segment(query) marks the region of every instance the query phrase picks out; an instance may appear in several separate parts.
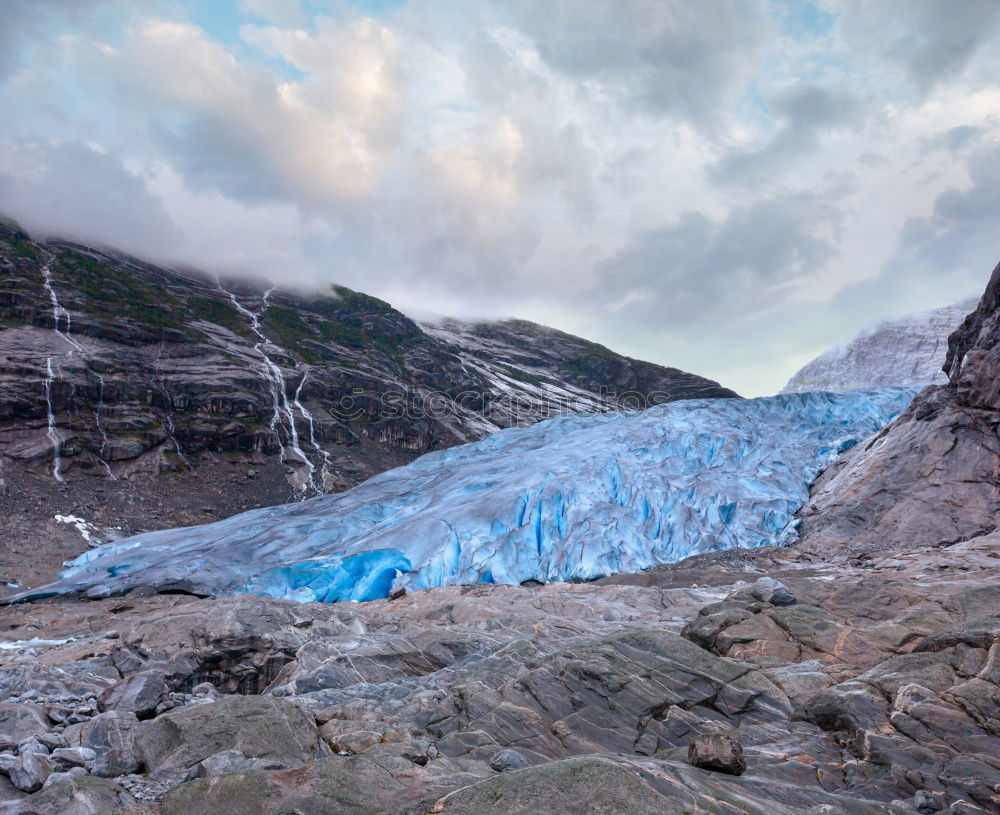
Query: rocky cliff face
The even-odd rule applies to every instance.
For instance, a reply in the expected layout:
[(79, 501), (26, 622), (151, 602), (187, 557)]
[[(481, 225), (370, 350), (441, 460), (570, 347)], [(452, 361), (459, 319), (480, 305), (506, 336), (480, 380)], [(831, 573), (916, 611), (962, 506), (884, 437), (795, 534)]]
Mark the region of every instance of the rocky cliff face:
[(88, 542), (137, 531), (204, 522), (246, 509), (343, 489), (427, 451), (481, 438), (499, 428), (533, 422), (566, 410), (603, 411), (620, 408), (626, 391), (664, 401), (695, 396), (736, 396), (702, 377), (625, 358), (583, 340), (524, 322), (475, 325), (453, 323), (425, 330), (383, 301), (339, 286), (321, 295), (271, 289), (266, 284), (212, 279), (197, 271), (162, 268), (110, 251), (63, 242), (40, 243), (12, 226), (0, 226), (0, 544), (0, 578), (9, 582), (38, 582)]
[(804, 546), (814, 551), (855, 555), (918, 544), (951, 545), (995, 530), (1000, 509), (1000, 266), (996, 267), (982, 300), (951, 336), (944, 369), (948, 376), (947, 385), (927, 387), (901, 417), (869, 442), (856, 448), (832, 465), (815, 484), (811, 499), (801, 512)]
[(787, 383), (782, 392), (839, 391), (880, 386), (942, 384), (948, 380), (942, 370), (948, 347), (948, 337), (976, 305), (974, 298), (953, 305), (912, 315), (899, 320), (884, 323), (872, 330), (864, 332), (845, 346), (831, 349), (805, 365)]

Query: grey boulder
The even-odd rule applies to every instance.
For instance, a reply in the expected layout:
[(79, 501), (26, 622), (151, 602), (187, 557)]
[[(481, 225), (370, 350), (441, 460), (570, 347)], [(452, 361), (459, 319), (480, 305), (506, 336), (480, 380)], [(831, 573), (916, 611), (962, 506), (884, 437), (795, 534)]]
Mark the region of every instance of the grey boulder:
[(111, 780), (86, 776), (68, 776), (59, 779), (41, 791), (25, 799), (0, 804), (0, 815), (94, 815), (120, 810), (135, 803), (135, 799), (126, 791)]
[(797, 604), (797, 599), (783, 583), (774, 578), (765, 576), (758, 579), (750, 588), (750, 592), (755, 599), (777, 606), (787, 606)]
[(60, 748), (64, 748), (68, 746), (66, 739), (62, 734), (53, 732), (41, 735), (36, 737), (37, 741), (42, 744), (51, 751)]
[(155, 713), (157, 707), (166, 694), (164, 676), (161, 672), (150, 670), (132, 675), (102, 693), (97, 700), (98, 708), (102, 713), (114, 710), (134, 713), (138, 719), (151, 718)]
[(262, 696), (232, 696), (215, 703), (173, 710), (141, 725), (137, 740), (145, 764), (149, 772), (161, 775), (182, 773), (195, 767), (206, 759), (227, 750), (237, 750), (248, 758), (259, 758), (278, 763), (282, 767), (298, 767), (310, 760), (330, 755), (330, 750), (322, 740), (312, 718), (291, 702)]
[(92, 766), (98, 757), (94, 750), (84, 747), (64, 747), (55, 749), (50, 756), (50, 760), (56, 772), (64, 772), (74, 767), (86, 768)]
[(489, 765), (494, 771), (501, 772), (507, 770), (520, 769), (529, 766), (529, 760), (519, 752), (511, 748), (507, 748), (497, 752), (490, 758)]
[(52, 729), (42, 707), (31, 704), (13, 703), (0, 703), (0, 733), (4, 734), (6, 742), (19, 744), (34, 736), (39, 736), (47, 733)]
[(136, 744), (136, 735), (139, 725), (137, 717), (131, 712), (110, 711), (99, 715), (84, 723), (67, 729), (67, 738), (76, 746), (88, 748), (94, 752), (96, 756), (91, 771), (93, 775), (111, 778), (135, 772), (143, 765)]
[(36, 753), (27, 753), (20, 756), (14, 764), (10, 767), (9, 776), (11, 783), (20, 791), (31, 793), (41, 789), (52, 770), (52, 765), (47, 757)]

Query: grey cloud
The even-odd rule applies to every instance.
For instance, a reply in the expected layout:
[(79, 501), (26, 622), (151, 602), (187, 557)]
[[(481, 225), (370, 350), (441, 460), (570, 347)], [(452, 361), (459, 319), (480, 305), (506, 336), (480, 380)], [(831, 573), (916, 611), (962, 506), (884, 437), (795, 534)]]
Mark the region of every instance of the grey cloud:
[(281, 25), (293, 26), (302, 25), (306, 19), (298, 0), (237, 0), (237, 6), (243, 11), (268, 21)]
[(547, 83), (536, 73), (528, 70), (521, 61), (517, 60), (488, 33), (480, 32), (462, 47), (461, 64), (470, 92), (485, 103), (499, 107), (509, 105), (516, 95), (526, 94), (531, 98), (542, 98), (548, 89)]
[(925, 146), (925, 152), (943, 149), (953, 153), (960, 153), (981, 140), (986, 133), (985, 128), (969, 125), (961, 125), (946, 130), (928, 139)]
[(20, 60), (23, 44), (40, 22), (40, 16), (33, 0), (14, 0), (10, 7), (3, 10), (3, 25), (0, 25), (0, 82), (6, 79), (16, 68)]
[(761, 5), (740, 0), (703, 0), (694, 4), (685, 0), (625, 0), (612, 4), (599, 0), (562, 0), (550, 4), (525, 0), (511, 5), (514, 23), (535, 40), (541, 57), (555, 70), (577, 79), (597, 81), (641, 110), (704, 122), (715, 121), (722, 107), (741, 88), (765, 40), (767, 27)]
[(635, 236), (622, 250), (597, 267), (601, 278), (578, 303), (596, 329), (595, 339), (627, 353), (713, 376), (743, 394), (756, 395), (777, 388), (792, 371), (781, 368), (782, 360), (797, 356), (807, 338), (822, 343), (838, 336), (837, 318), (797, 301), (807, 282), (830, 273), (830, 263), (836, 253), (842, 215), (838, 192), (784, 194), (733, 209), (719, 218), (691, 210), (670, 223)]
[(251, 203), (286, 200), (295, 196), (267, 166), (263, 147), (259, 141), (222, 113), (177, 110), (173, 116), (150, 116), (145, 125), (146, 134), (160, 146), (176, 170), (194, 187), (207, 190), (217, 189), (236, 200)]
[(9, 157), (3, 164), (16, 163), (20, 169), (17, 176), (0, 171), (0, 210), (15, 218), (30, 231), (101, 242), (129, 251), (152, 256), (162, 256), (175, 248), (180, 237), (161, 201), (149, 192), (143, 179), (131, 173), (115, 158), (78, 143), (66, 143), (57, 145), (0, 143), (0, 157)]
[(791, 124), (802, 129), (812, 129), (840, 124), (853, 117), (858, 107), (858, 101), (852, 96), (814, 85), (800, 85), (792, 88), (776, 98), (774, 106), (777, 110), (785, 114)]
[(892, 303), (898, 313), (947, 304), (963, 297), (980, 293), (1000, 255), (1000, 147), (993, 145), (975, 151), (969, 156), (968, 167), (971, 184), (967, 189), (950, 189), (938, 194), (930, 217), (910, 218), (904, 224), (896, 250), (874, 278), (846, 287), (831, 303), (831, 312), (849, 312), (859, 309), (871, 312), (871, 319), (885, 315), (883, 304)]
[(877, 54), (883, 59), (900, 67), (919, 89), (925, 90), (960, 73), (969, 63), (979, 50), (988, 44), (1000, 26), (1000, 4), (993, 0), (882, 0), (876, 3), (869, 0), (838, 0), (833, 4), (842, 14), (842, 28), (846, 41), (860, 54)]
[(777, 178), (792, 168), (794, 160), (810, 153), (819, 145), (824, 133), (852, 126), (859, 122), (863, 109), (863, 103), (852, 95), (814, 85), (800, 85), (784, 92), (773, 100), (772, 109), (783, 117), (784, 123), (768, 143), (758, 149), (738, 150), (729, 153), (709, 170), (709, 178), (721, 184), (758, 185)]
[(79, 31), (84, 29), (91, 23), (94, 13), (103, 9), (113, 9), (124, 5), (123, 0), (5, 0), (0, 15), (0, 84), (15, 72), (33, 46), (40, 40), (53, 38), (68, 30)]
[(939, 274), (967, 268), (978, 271), (1000, 259), (1000, 182), (1000, 145), (994, 144), (975, 151), (968, 158), (968, 170), (971, 183), (967, 189), (948, 189), (937, 196), (931, 216), (927, 218), (911, 218), (904, 224), (900, 250), (902, 260), (895, 261), (896, 267), (906, 262), (937, 270)]
[(732, 209), (724, 219), (716, 222), (699, 212), (688, 212), (672, 224), (639, 235), (615, 256), (601, 266), (601, 294), (606, 301), (634, 292), (632, 311), (648, 312), (644, 318), (658, 315), (678, 324), (719, 321), (735, 314), (765, 310), (774, 305), (782, 287), (813, 275), (824, 266), (835, 251), (836, 234), (830, 227), (839, 224), (841, 215), (834, 204), (817, 195), (804, 193), (779, 196)]

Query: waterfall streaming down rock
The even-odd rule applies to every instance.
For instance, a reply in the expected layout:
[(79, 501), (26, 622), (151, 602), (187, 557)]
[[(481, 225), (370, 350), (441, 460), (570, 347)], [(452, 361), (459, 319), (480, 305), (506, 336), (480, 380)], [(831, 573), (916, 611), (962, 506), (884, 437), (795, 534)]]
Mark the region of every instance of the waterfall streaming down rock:
[(796, 539), (794, 518), (816, 476), (840, 453), (873, 434), (906, 408), (917, 391), (913, 388), (885, 388), (862, 392), (795, 394), (751, 400), (725, 399), (678, 401), (639, 412), (562, 416), (528, 427), (502, 431), (475, 443), (428, 454), (410, 464), (381, 474), (347, 492), (254, 511), (202, 526), (148, 533), (97, 548), (73, 561), (55, 584), (28, 592), (22, 598), (80, 591), (96, 597), (144, 586), (206, 594), (247, 593), (312, 601), (368, 600), (386, 596), (394, 588), (413, 590), (458, 583), (591, 579), (620, 572), (633, 572), (705, 551), (779, 544)]
[[(46, 380), (44, 388), (47, 412), (47, 436), (52, 444), (53, 456), (53, 476), (58, 482), (63, 482), (61, 452), (62, 441), (59, 434), (52, 398), (52, 387), (56, 379), (56, 359), (67, 360), (79, 352), (86, 360), (86, 350), (72, 335), (72, 320), (70, 312), (61, 305), (51, 279), (51, 269), (52, 255), (47, 255), (45, 263), (42, 268), (43, 286), (47, 292), (52, 306), (53, 330), (69, 347), (67, 353), (60, 355), (49, 355), (46, 360)], [(105, 382), (102, 375), (91, 370), (98, 381), (98, 403), (94, 411), (94, 421), (102, 443), (96, 457), (110, 480), (117, 480), (104, 457), (107, 444), (107, 435), (102, 422), (102, 416)]]
[[(54, 331), (70, 346), (69, 351), (63, 356), (67, 358), (85, 350), (71, 335), (71, 315), (59, 302), (58, 297), (51, 283), (51, 265), (52, 257), (48, 256), (42, 268), (43, 285), (49, 295), (52, 307)], [(56, 376), (54, 365), (54, 356), (50, 355), (46, 360), (46, 372), (47, 376), (44, 389), (47, 409), (47, 436), (52, 444), (53, 456), (53, 477), (60, 483), (64, 481), (61, 471), (61, 441), (53, 408), (52, 389)], [(65, 333), (61, 328), (61, 323), (65, 320)]]
[(98, 457), (100, 462), (104, 468), (108, 477), (112, 480), (117, 480), (110, 467), (105, 459), (105, 453), (108, 442), (107, 434), (101, 420), (102, 412), (104, 409), (104, 394), (105, 382), (104, 377), (100, 374), (95, 372), (99, 384), (98, 403), (94, 411), (95, 424), (99, 433), (101, 440), (101, 445)]
[(304, 373), (295, 391), (294, 403), (308, 424), (310, 444), (321, 456), (322, 462), (318, 476), (319, 478), (318, 484), (314, 481), (313, 486), (317, 493), (325, 493), (325, 478), (331, 467), (331, 459), (329, 453), (318, 444), (315, 434), (315, 424), (314, 417), (301, 401), (301, 393), (308, 377), (308, 373)]
[(52, 385), (55, 379), (55, 375), (51, 355), (46, 360), (46, 366), (47, 376), (44, 387), (47, 410), (47, 436), (52, 444), (53, 452), (53, 476), (57, 482), (63, 482), (61, 471), (61, 440), (59, 436), (52, 403)]
[[(218, 289), (227, 296), (237, 310), (247, 321), (251, 329), (259, 339), (253, 346), (260, 357), (261, 363), (259, 368), (269, 387), (272, 398), (273, 411), (270, 423), (270, 428), (278, 440), (283, 462), (291, 459), (287, 450), (306, 470), (305, 477), (300, 476), (295, 479), (297, 488), (303, 495), (310, 484), (315, 488), (313, 480), (314, 466), (300, 446), (294, 411), (287, 395), (287, 384), (281, 369), (268, 354), (264, 347), (272, 344), (260, 328), (260, 314), (267, 310), (269, 297), (274, 289), (269, 289), (263, 293), (260, 313), (253, 312), (240, 303), (237, 297), (222, 286), (221, 281), (217, 281)], [(287, 448), (281, 432), (283, 428), (287, 433)]]

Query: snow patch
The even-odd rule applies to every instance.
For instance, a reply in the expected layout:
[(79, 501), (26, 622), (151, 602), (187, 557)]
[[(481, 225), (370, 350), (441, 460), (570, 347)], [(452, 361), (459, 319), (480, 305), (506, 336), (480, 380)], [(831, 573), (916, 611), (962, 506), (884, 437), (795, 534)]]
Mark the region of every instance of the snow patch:
[(91, 543), (94, 535), (98, 532), (98, 528), (94, 525), (84, 519), (77, 516), (56, 514), (53, 518), (59, 523), (73, 525), (87, 543)]
[(73, 638), (63, 639), (48, 639), (34, 638), (29, 640), (8, 641), (0, 642), (0, 650), (23, 650), (34, 647), (62, 645), (73, 641)]

